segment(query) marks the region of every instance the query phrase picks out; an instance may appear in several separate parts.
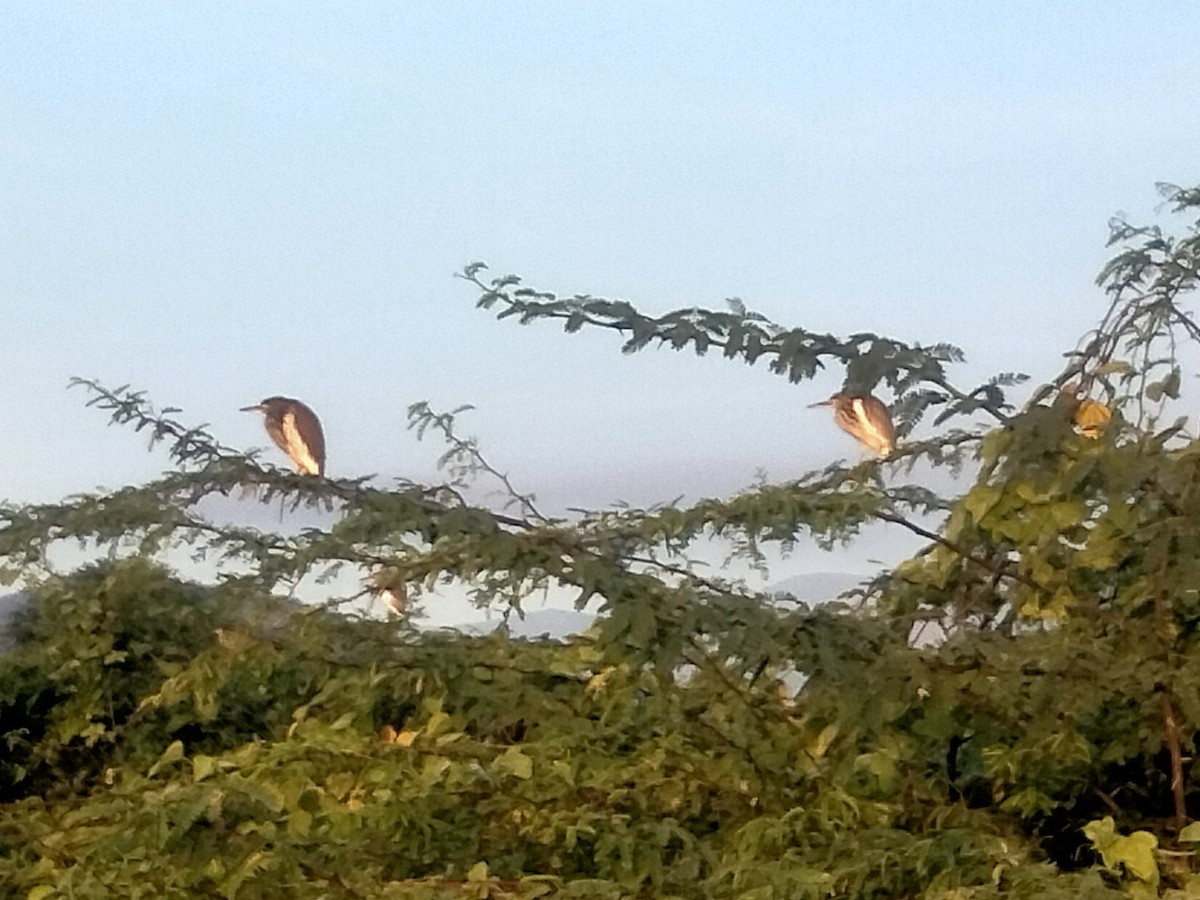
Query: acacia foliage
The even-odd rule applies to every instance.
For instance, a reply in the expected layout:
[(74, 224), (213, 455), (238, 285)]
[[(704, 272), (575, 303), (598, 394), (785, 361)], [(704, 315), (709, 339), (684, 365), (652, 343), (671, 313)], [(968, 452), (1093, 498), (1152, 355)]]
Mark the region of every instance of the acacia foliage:
[[(368, 480), (303, 479), (247, 456), (151, 407), (139, 393), (86, 383), (95, 405), (167, 445), (176, 467), (152, 483), (50, 503), (0, 508), (0, 553), (8, 576), (34, 589), (16, 647), (0, 659), (0, 891), (24, 897), (503, 897), (932, 898), (1200, 896), (1192, 864), (1196, 726), (1200, 719), (1198, 442), (1167, 414), (1181, 408), (1188, 350), (1200, 333), (1183, 304), (1196, 286), (1200, 241), (1195, 224), (1179, 236), (1114, 222), (1117, 254), (1101, 276), (1110, 307), (1061, 372), (1017, 409), (1007, 392), (1020, 378), (1005, 373), (973, 389), (953, 384), (954, 347), (915, 347), (865, 334), (839, 339), (775, 325), (734, 302), (728, 311), (684, 310), (653, 319), (622, 302), (530, 292), (511, 276), (483, 282), (479, 265), (463, 272), (499, 316), (620, 332), (628, 352), (657, 344), (739, 358), (800, 382), (825, 365), (845, 366), (849, 389), (890, 391), (907, 441), (889, 461), (833, 466), (794, 482), (761, 484), (731, 498), (550, 518), (517, 491), (503, 510), (471, 502), (462, 477), (495, 471), (448, 417), (414, 406), (413, 423), (447, 437), (448, 484), (381, 487)], [(337, 564), (384, 571), (414, 586), (451, 578), (471, 585), (481, 603), (515, 606), (546, 584), (565, 585), (603, 606), (592, 632), (563, 642), (429, 632), (279, 599), (289, 585)], [(762, 596), (690, 565), (689, 547), (715, 535), (751, 556), (768, 543), (845, 542), (872, 521), (925, 534), (928, 547), (845, 602), (812, 607)], [(336, 524), (289, 534), (215, 523), (202, 514), (205, 497), (250, 489), (261, 499), (336, 508)], [(953, 466), (979, 460), (963, 495), (943, 498), (913, 479), (916, 462)], [(181, 545), (224, 566), (214, 584), (190, 584), (165, 571), (162, 554)], [(46, 554), (63, 540), (111, 550), (109, 561), (63, 576), (49, 570)], [(1108, 425), (1085, 434), (1073, 422), (1084, 396), (1110, 409)], [(1200, 191), (1166, 189), (1177, 213), (1196, 215)], [(929, 437), (911, 431), (932, 409)]]

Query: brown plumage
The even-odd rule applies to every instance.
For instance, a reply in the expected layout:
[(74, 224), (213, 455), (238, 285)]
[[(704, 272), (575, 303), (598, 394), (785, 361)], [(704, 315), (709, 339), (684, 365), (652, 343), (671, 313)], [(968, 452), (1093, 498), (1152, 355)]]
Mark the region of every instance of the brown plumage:
[(889, 456), (895, 446), (895, 430), (888, 408), (872, 395), (837, 393), (827, 400), (813, 405), (811, 407), (832, 407), (836, 425), (853, 436), (867, 448), (876, 451), (883, 457)]
[(246, 407), (241, 410), (263, 413), (266, 431), (276, 445), (287, 454), (300, 474), (313, 475), (323, 475), (325, 467), (325, 443), (322, 427), (315, 413), (304, 402), (291, 398), (275, 396), (264, 399), (259, 405)]
[(406, 585), (400, 572), (396, 567), (386, 566), (378, 569), (368, 576), (367, 581), (370, 590), (379, 598), (390, 613), (399, 618), (403, 618), (406, 614), (408, 607), (408, 593)]

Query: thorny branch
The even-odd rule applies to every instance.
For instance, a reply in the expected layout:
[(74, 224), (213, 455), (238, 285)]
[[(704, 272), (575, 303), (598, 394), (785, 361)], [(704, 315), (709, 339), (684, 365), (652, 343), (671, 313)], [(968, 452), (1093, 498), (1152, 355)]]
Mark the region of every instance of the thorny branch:
[(417, 430), (419, 438), (430, 427), (434, 428), (451, 447), (440, 458), (441, 465), (454, 465), (456, 474), (468, 474), (478, 471), (486, 472), (502, 484), (511, 504), (516, 503), (532, 518), (541, 523), (547, 523), (551, 520), (540, 512), (535, 503), (533, 494), (519, 492), (512, 483), (508, 475), (498, 470), (485, 458), (474, 437), (463, 438), (455, 430), (455, 415), (472, 407), (465, 406), (448, 413), (435, 413), (425, 401), (410, 406), (408, 411), (409, 427)]
[[(710, 347), (720, 348), (728, 358), (741, 354), (751, 363), (758, 355), (774, 355), (773, 372), (787, 372), (794, 381), (800, 378), (784, 361), (790, 342), (809, 351), (811, 359), (803, 369), (806, 378), (824, 366), (817, 356), (833, 356), (850, 368), (860, 359), (886, 348), (908, 361), (896, 364), (895, 383), (903, 389), (921, 381), (933, 385), (963, 406), (964, 411), (982, 410), (1001, 423), (1009, 420), (1003, 400), (989, 400), (990, 384), (966, 393), (950, 383), (941, 370), (941, 362), (950, 357), (938, 352), (947, 345), (938, 345), (933, 348), (915, 347), (866, 335), (856, 335), (841, 343), (829, 335), (814, 335), (799, 329), (787, 330), (754, 312), (718, 313), (698, 308), (674, 311), (659, 319), (641, 316), (625, 303), (612, 303), (588, 296), (560, 302), (552, 295), (519, 287), (516, 297), (506, 289), (519, 283), (514, 277), (496, 279), (489, 285), (477, 275), (486, 266), (476, 262), (457, 275), (481, 290), (481, 307), (500, 302), (506, 307), (499, 317), (520, 313), (523, 324), (536, 317), (563, 320), (568, 331), (575, 331), (585, 325), (608, 330), (630, 337), (625, 350), (653, 339), (679, 349), (691, 341), (700, 353)], [(732, 318), (740, 329), (737, 337), (727, 336), (696, 323)], [(606, 318), (591, 313), (584, 304), (596, 304), (622, 309)], [(858, 348), (864, 341), (870, 346), (864, 355)], [(962, 354), (955, 348), (947, 348), (960, 358)]]

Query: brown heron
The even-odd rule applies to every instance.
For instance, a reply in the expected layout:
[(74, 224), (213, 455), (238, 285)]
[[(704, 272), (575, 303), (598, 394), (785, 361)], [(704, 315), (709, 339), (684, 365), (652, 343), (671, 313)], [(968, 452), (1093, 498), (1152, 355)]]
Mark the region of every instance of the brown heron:
[(265, 398), (260, 404), (244, 408), (240, 411), (263, 413), (266, 429), (273, 442), (287, 454), (300, 474), (311, 475), (323, 475), (325, 466), (325, 445), (323, 431), (319, 420), (311, 408), (299, 400), (278, 396)]
[(851, 394), (838, 392), (825, 401), (811, 405), (810, 408), (823, 407), (832, 407), (836, 424), (854, 437), (864, 446), (879, 453), (882, 458), (888, 456), (895, 447), (895, 429), (888, 409), (881, 401), (871, 395)]
[(408, 606), (408, 594), (407, 587), (399, 570), (394, 567), (386, 566), (375, 570), (367, 579), (369, 590), (379, 598), (390, 614), (402, 619), (406, 614)]
[(403, 584), (384, 589), (380, 592), (379, 596), (384, 605), (391, 614), (399, 618), (404, 618), (407, 608), (407, 590)]

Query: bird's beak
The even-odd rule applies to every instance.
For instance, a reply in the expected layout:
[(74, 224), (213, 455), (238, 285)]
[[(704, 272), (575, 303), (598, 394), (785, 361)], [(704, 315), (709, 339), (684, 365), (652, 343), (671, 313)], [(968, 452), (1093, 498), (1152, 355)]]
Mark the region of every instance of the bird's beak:
[(263, 410), (262, 405), (253, 405), (246, 407), (240, 408), (239, 412), (240, 411), (247, 412), (262, 412)]
[(813, 408), (828, 407), (833, 403), (832, 399), (828, 399), (823, 401), (809, 405), (808, 408)]

